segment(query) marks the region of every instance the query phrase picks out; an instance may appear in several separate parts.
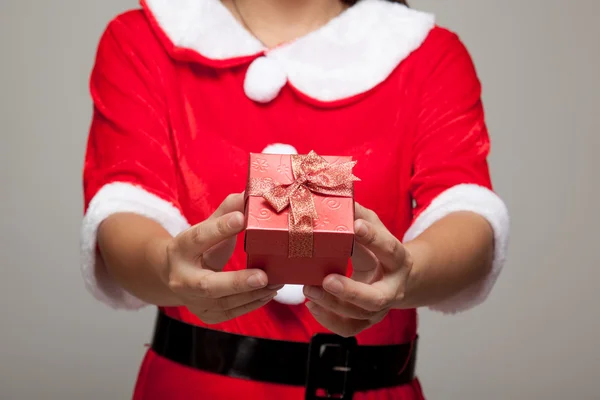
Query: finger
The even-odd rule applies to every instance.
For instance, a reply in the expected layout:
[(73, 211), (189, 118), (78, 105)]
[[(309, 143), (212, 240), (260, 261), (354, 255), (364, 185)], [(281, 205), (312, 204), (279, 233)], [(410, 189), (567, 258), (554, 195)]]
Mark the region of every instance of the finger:
[(229, 261), (235, 249), (236, 243), (236, 237), (234, 236), (214, 246), (202, 254), (201, 263), (202, 267), (208, 269), (215, 271), (221, 271)]
[(310, 301), (305, 304), (313, 316), (322, 326), (339, 335), (345, 337), (349, 337), (355, 335), (369, 326), (370, 326), (371, 322), (367, 320), (359, 320), (347, 318), (337, 315), (315, 303)]
[(330, 275), (323, 280), (323, 289), (332, 295), (345, 302), (348, 302), (368, 311), (377, 312), (389, 309), (392, 305), (395, 298), (395, 294), (389, 285), (371, 285), (355, 281), (349, 278), (339, 275)]
[(377, 214), (373, 211), (361, 205), (357, 202), (355, 202), (355, 220), (361, 219), (369, 221), (372, 223), (375, 223), (379, 221)]
[(380, 273), (379, 262), (373, 253), (361, 244), (357, 243), (355, 246), (351, 259), (352, 263), (352, 274), (351, 279), (365, 283), (370, 283), (380, 278), (378, 272)]
[(344, 301), (339, 298), (334, 296), (318, 287), (312, 286), (308, 286), (304, 288), (304, 293), (307, 298), (316, 304), (340, 316), (360, 320), (367, 320), (372, 318), (378, 313), (374, 311), (369, 311), (359, 307), (351, 303)]
[(210, 311), (206, 312), (198, 316), (202, 321), (208, 324), (215, 324), (230, 320), (256, 310), (262, 307), (271, 301), (275, 296), (275, 294), (272, 294), (263, 298), (241, 306), (235, 308), (230, 310), (220, 311)]
[(375, 225), (365, 220), (360, 219), (355, 221), (355, 235), (357, 242), (364, 246), (368, 249), (376, 256), (386, 269), (394, 271), (403, 265), (406, 253), (403, 245), (382, 225)]
[(265, 271), (254, 269), (246, 269), (237, 271), (217, 272), (192, 267), (180, 269), (170, 281), (170, 288), (177, 293), (181, 293), (187, 296), (200, 299), (205, 298), (214, 299), (257, 290), (267, 286), (268, 279)]
[(189, 257), (196, 258), (209, 249), (217, 244), (235, 236), (243, 230), (244, 224), (244, 215), (240, 212), (235, 212), (213, 219), (209, 219), (192, 227), (177, 237), (177, 248)]
[(355, 201), (355, 219), (366, 219), (366, 211), (367, 209)]
[(275, 296), (277, 294), (277, 290), (267, 288), (263, 288), (249, 292), (228, 296), (223, 297), (216, 299), (208, 299), (209, 303), (204, 303), (207, 309), (215, 311), (222, 311), (231, 310), (270, 296)]
[(245, 269), (245, 270), (221, 272), (211, 274), (204, 277), (200, 285), (199, 293), (202, 297), (214, 299), (252, 291), (263, 288), (267, 286), (268, 280), (266, 273), (261, 270), (253, 270)]
[(245, 204), (244, 193), (242, 192), (228, 195), (215, 211), (208, 219), (212, 219), (234, 212), (239, 212), (243, 213)]

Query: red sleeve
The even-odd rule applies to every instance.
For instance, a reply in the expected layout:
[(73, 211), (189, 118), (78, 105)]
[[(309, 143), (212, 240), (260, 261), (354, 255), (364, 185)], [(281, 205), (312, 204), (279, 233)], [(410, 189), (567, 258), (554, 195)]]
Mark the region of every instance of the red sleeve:
[(493, 192), (487, 160), (490, 149), (490, 140), (484, 117), (484, 111), (481, 99), (481, 86), (470, 55), (457, 36), (441, 29), (437, 29), (421, 55), (429, 65), (422, 67), (426, 74), (420, 98), (418, 127), (413, 147), (413, 169), (410, 190), (415, 203), (413, 222), (404, 237), (405, 241), (412, 240), (437, 221), (453, 212), (468, 211), (482, 215), (494, 230), (495, 251), (492, 269), (488, 276), (455, 296), (430, 308), (443, 312), (452, 313), (466, 310), (481, 303), (488, 297), (503, 267), (508, 245), (509, 227), (508, 209), (498, 195)]
[(100, 40), (95, 63), (90, 80), (90, 89), (94, 107), (93, 119), (89, 135), (84, 170), (84, 191), (86, 209), (91, 200), (104, 185), (113, 182), (126, 182), (137, 186), (177, 206), (176, 185), (173, 152), (170, 137), (165, 91), (159, 78), (163, 72), (157, 66), (164, 57), (141, 14), (132, 12), (117, 18), (110, 24)]
[(117, 18), (109, 24), (100, 41), (90, 83), (90, 88), (94, 109), (85, 158), (83, 176), (85, 215), (82, 222), (81, 239), (82, 260), (81, 269), (86, 287), (98, 300), (115, 308), (137, 309), (147, 305), (117, 285), (110, 277), (97, 250), (96, 235), (100, 223), (112, 214), (122, 212), (136, 213), (155, 220), (174, 236), (189, 226), (179, 208), (174, 154), (170, 133), (165, 90), (165, 71), (160, 69), (168, 67), (166, 58), (141, 12), (131, 12)]
[(484, 117), (484, 111), (481, 99), (481, 87), (471, 58), (465, 47), (455, 34), (438, 43), (443, 43), (443, 49), (436, 49), (437, 57), (432, 57), (433, 63), (425, 80), (421, 95), (418, 129), (414, 144), (413, 173), (411, 184), (411, 193), (416, 202), (415, 217), (431, 204), (432, 200), (449, 188), (461, 184), (475, 184), (491, 189), (487, 160), (490, 149), (490, 141)]

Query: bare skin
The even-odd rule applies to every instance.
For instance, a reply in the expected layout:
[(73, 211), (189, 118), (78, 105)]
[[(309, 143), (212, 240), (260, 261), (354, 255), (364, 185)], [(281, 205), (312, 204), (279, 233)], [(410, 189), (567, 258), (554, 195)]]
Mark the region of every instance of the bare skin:
[(473, 213), (464, 212), (452, 214), (440, 220), (413, 241), (403, 244), (387, 230), (375, 213), (357, 204), (355, 228), (358, 243), (353, 258), (353, 276), (349, 278), (338, 275), (332, 275), (325, 278), (322, 287), (305, 287), (304, 293), (311, 300), (307, 306), (315, 318), (325, 327), (343, 336), (352, 336), (382, 320), (391, 309), (414, 308), (431, 305), (446, 299), (485, 277), (491, 268), (493, 256), (493, 230), (485, 219)]
[(115, 214), (101, 224), (98, 234), (98, 241), (103, 261), (110, 275), (129, 292), (147, 302), (162, 306), (185, 306), (206, 323), (217, 323), (234, 318), (259, 308), (271, 300), (282, 286), (268, 287), (268, 279), (265, 273), (259, 270), (248, 270), (221, 272), (234, 250), (236, 235), (243, 230), (243, 195), (237, 194), (228, 197), (210, 218), (173, 238), (156, 222), (135, 214)]
[[(355, 229), (358, 243), (353, 258), (354, 275), (350, 278), (334, 275), (326, 277), (322, 287), (304, 287), (305, 294), (311, 301), (306, 304), (313, 315), (323, 326), (343, 336), (351, 336), (380, 321), (390, 309), (427, 306), (446, 299), (485, 276), (491, 268), (493, 249), (493, 232), (487, 221), (475, 214), (465, 212), (452, 214), (433, 225), (415, 240), (403, 244), (386, 229), (374, 212), (357, 204)], [(165, 306), (186, 306), (205, 323), (216, 323), (228, 320), (260, 308), (274, 297), (280, 286), (269, 287), (267, 275), (261, 270), (244, 270), (232, 272), (221, 272), (233, 252), (236, 235), (243, 230), (243, 195), (237, 194), (228, 197), (210, 218), (173, 238), (156, 222), (134, 214), (114, 214), (100, 226), (98, 238), (102, 257), (110, 275), (130, 293), (149, 303)]]
[(253, 35), (267, 47), (272, 48), (283, 43), (290, 42), (311, 32), (326, 24), (349, 7), (341, 1), (295, 0), (222, 0), (222, 2), (236, 19)]

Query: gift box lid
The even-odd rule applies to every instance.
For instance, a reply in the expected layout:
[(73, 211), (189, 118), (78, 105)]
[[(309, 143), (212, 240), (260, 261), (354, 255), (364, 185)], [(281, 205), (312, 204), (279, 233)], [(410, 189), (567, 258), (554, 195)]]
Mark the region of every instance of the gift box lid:
[[(354, 244), (354, 197), (344, 197), (312, 193), (315, 208), (317, 216), (313, 222), (313, 257), (334, 258), (351, 256)], [(262, 196), (256, 196), (248, 195), (246, 201), (246, 222), (245, 249), (247, 253), (256, 254), (287, 255), (289, 251), (289, 207), (278, 213)], [(250, 154), (248, 179), (261, 179), (276, 184), (289, 185), (294, 180), (291, 155), (256, 154)], [(352, 157), (322, 156), (328, 163), (334, 164), (352, 161)]]

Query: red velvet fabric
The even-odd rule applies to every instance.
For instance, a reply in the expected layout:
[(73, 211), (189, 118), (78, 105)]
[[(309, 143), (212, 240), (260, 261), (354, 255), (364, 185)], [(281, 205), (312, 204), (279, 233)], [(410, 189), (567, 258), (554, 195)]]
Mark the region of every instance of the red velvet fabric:
[[(85, 207), (104, 184), (117, 181), (135, 184), (175, 205), (191, 224), (199, 223), (211, 214), (228, 193), (244, 191), (249, 152), (260, 152), (271, 143), (291, 143), (301, 154), (314, 150), (320, 154), (349, 155), (358, 161), (354, 171), (362, 180), (355, 185), (356, 200), (375, 211), (391, 231), (400, 239), (413, 220), (440, 193), (457, 184), (470, 183), (491, 187), (486, 161), (489, 143), (480, 96), (480, 85), (469, 55), (457, 36), (442, 28), (435, 28), (421, 47), (399, 65), (383, 83), (366, 93), (346, 100), (327, 104), (309, 98), (288, 85), (269, 104), (258, 104), (247, 98), (242, 90), (245, 73), (251, 58), (208, 63), (174, 47), (141, 10), (121, 15), (112, 21), (101, 39), (91, 79), (91, 92), (95, 107), (85, 162)], [(269, 385), (210, 375), (176, 365), (149, 352), (144, 361), (135, 393), (136, 400), (162, 399), (179, 400), (195, 398), (219, 399), (302, 399), (302, 389)], [(308, 341), (315, 332), (325, 331), (312, 317), (304, 305), (288, 306), (272, 302), (262, 309), (211, 328), (237, 333), (277, 339)], [(358, 335), (360, 344), (402, 343), (414, 338), (417, 331), (416, 310), (391, 311), (382, 322)], [(356, 399), (422, 399), (419, 383), (415, 381), (413, 385), (357, 395)], [(166, 308), (169, 315), (192, 324), (204, 325), (185, 308)], [(227, 269), (235, 270), (246, 267), (242, 243), (238, 240), (238, 246)], [(186, 60), (174, 59), (173, 53), (186, 54)]]

